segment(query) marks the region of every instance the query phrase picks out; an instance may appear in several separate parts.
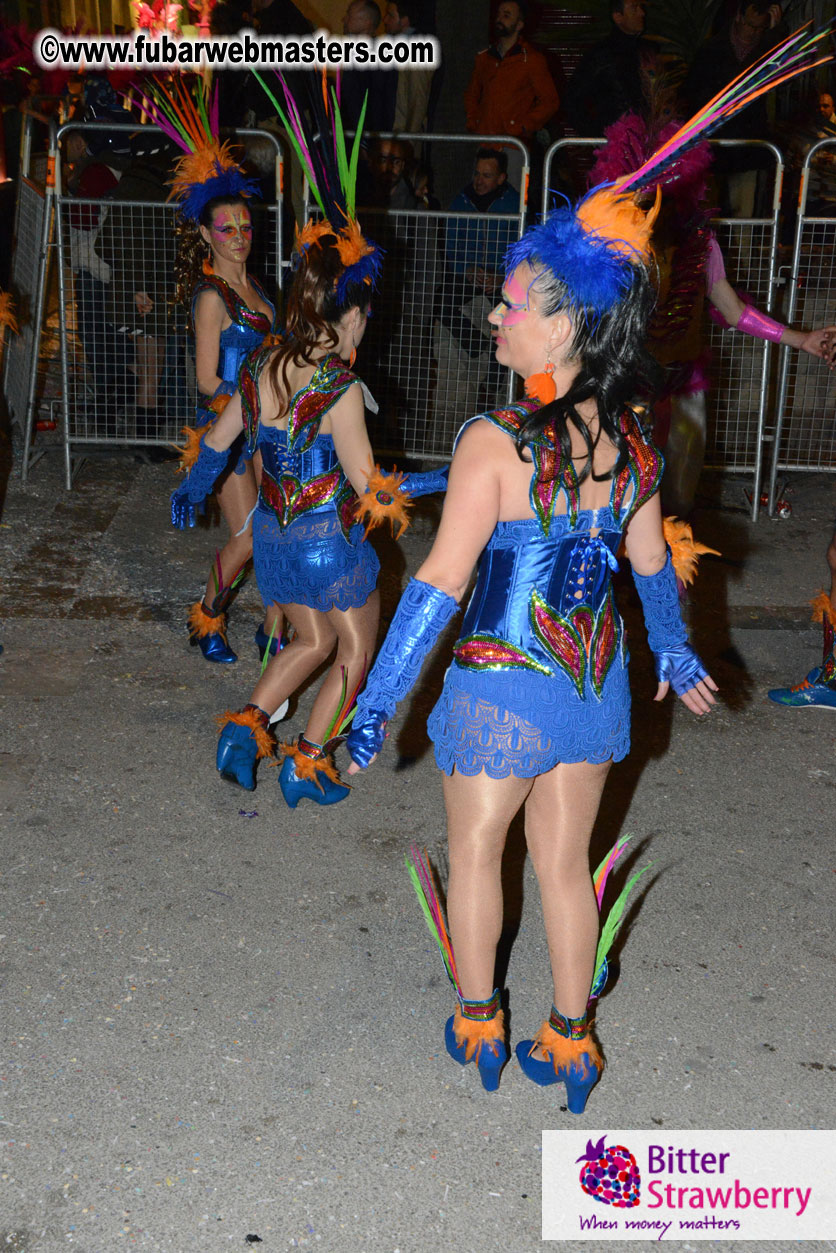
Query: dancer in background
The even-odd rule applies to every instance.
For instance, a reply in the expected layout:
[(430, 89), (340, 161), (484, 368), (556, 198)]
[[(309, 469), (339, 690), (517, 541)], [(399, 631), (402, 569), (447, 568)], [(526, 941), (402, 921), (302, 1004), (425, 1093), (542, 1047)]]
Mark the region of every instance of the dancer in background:
[(809, 672), (805, 679), (793, 687), (769, 690), (768, 695), (770, 699), (785, 706), (799, 708), (821, 707), (836, 710), (836, 531), (825, 554), (830, 571), (830, 591), (821, 590), (813, 602), (813, 621), (821, 621), (823, 629), (823, 654), (822, 663)]
[[(276, 308), (262, 287), (246, 270), (252, 246), (252, 222), (247, 200), (258, 188), (233, 159), (227, 142), (220, 146), (213, 138), (218, 124), (202, 83), (195, 86), (196, 98), (176, 79), (170, 94), (155, 86), (153, 118), (185, 150), (172, 185), (179, 207), (175, 302), (188, 305), (194, 333), (197, 383), (202, 398), (196, 409), (196, 426), (203, 431), (222, 413), (237, 385), (238, 372), (246, 356), (276, 330)], [(238, 660), (226, 637), (226, 608), (253, 554), (251, 516), (257, 497), (257, 483), (251, 454), (241, 437), (232, 445), (224, 471), (215, 482), (215, 496), (231, 534), (210, 569), (203, 600), (192, 605), (188, 620), (190, 635), (209, 662), (229, 664)], [(277, 609), (269, 608), (254, 638), (261, 657), (269, 649), (274, 655), (281, 645), (283, 619)]]
[(292, 284), (286, 304), (286, 340), (251, 355), (240, 375), (240, 391), (198, 443), (199, 452), (187, 479), (171, 499), (174, 525), (192, 523), (195, 504), (202, 501), (244, 424), (248, 448), (263, 453), (263, 475), (253, 524), (255, 573), (264, 602), (281, 609), (295, 630), (294, 638), (267, 666), (244, 709), (224, 715), (216, 758), (220, 774), (248, 789), (255, 788), (256, 761), (273, 752), (268, 726), (271, 713), (337, 650), (297, 742), (280, 746), (284, 761), (278, 778), (285, 801), (293, 808), (304, 797), (324, 806), (344, 799), (350, 790), (339, 780), (332, 754), (375, 647), (379, 614), (378, 559), (358, 518), (367, 517), (371, 527), (387, 519), (404, 527), (409, 496), (446, 487), (444, 474), (383, 476), (375, 466), (365, 424), (363, 386), (351, 369), (363, 337), (382, 260), (381, 249), (363, 236), (354, 214), (357, 140), (349, 163), (335, 102), (313, 92), (316, 130), (333, 142), (306, 140), (298, 109), (286, 93), (287, 123), (323, 216), (309, 222), (297, 237)]

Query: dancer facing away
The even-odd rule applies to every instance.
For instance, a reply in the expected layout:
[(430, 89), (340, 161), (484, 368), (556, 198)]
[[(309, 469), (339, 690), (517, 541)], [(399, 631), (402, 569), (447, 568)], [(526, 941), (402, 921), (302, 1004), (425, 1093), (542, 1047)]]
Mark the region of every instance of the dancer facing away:
[(383, 744), (383, 728), (444, 626), (454, 617), (477, 560), (480, 570), (441, 695), (428, 724), (443, 779), (449, 842), (448, 918), (463, 999), (446, 1029), (447, 1050), (462, 1064), (475, 1058), (485, 1087), (494, 1088), (508, 1055), (500, 994), (492, 982), (502, 919), (501, 861), (509, 824), (524, 804), (528, 845), (540, 886), (554, 983), (554, 1008), (535, 1039), (520, 1042), (516, 1051), (525, 1074), (540, 1084), (565, 1081), (572, 1110), (581, 1108), (603, 1065), (586, 1017), (599, 927), (588, 861), (589, 842), (607, 773), (629, 750), (629, 694), (624, 633), (613, 596), (612, 577), (623, 534), (656, 660), (661, 701), (671, 684), (690, 710), (702, 715), (712, 708), (716, 686), (687, 642), (671, 560), (663, 536), (658, 490), (663, 462), (628, 403), (649, 364), (643, 345), (653, 294), (647, 267), (654, 209), (647, 217), (626, 197), (604, 189), (532, 228), (509, 250), (501, 303), (491, 312), (498, 361), (526, 378), (530, 400), (470, 420), (459, 435), (441, 524), (433, 550), (407, 588), (360, 700), (348, 744), (356, 766), (367, 767)]
[[(173, 180), (173, 195), (178, 199), (178, 253), (175, 261), (176, 301), (190, 306), (195, 342), (197, 386), (203, 398), (196, 409), (196, 426), (201, 432), (217, 419), (236, 388), (238, 372), (245, 357), (276, 330), (276, 309), (262, 287), (246, 270), (252, 246), (252, 222), (247, 200), (258, 188), (234, 160), (227, 145), (215, 140), (217, 94), (211, 100), (202, 81), (196, 80), (192, 93), (178, 77), (169, 90), (155, 83), (150, 108), (155, 121), (184, 151)], [(257, 499), (257, 482), (251, 454), (240, 437), (231, 448), (226, 465), (215, 483), (215, 495), (231, 534), (211, 568), (202, 602), (193, 604), (188, 619), (190, 635), (210, 663), (234, 663), (238, 657), (227, 642), (225, 611), (252, 555), (252, 531), (249, 519)], [(279, 650), (283, 625), (280, 612), (270, 607), (254, 637), (261, 656)]]
[(800, 708), (820, 707), (836, 710), (836, 530), (825, 554), (830, 571), (830, 594), (823, 589), (813, 601), (813, 620), (823, 622), (823, 657), (821, 665), (816, 667), (798, 684), (793, 687), (769, 690), (768, 695), (771, 700), (786, 706)]
[[(255, 787), (256, 760), (273, 752), (267, 725), (272, 714), (336, 648), (336, 657), (319, 690), (304, 731), (295, 745), (281, 745), (285, 759), (278, 779), (285, 801), (294, 808), (302, 797), (327, 805), (343, 800), (350, 790), (340, 782), (331, 753), (373, 653), (379, 620), (378, 559), (357, 518), (367, 515), (370, 527), (386, 520), (405, 525), (409, 496), (446, 489), (445, 473), (383, 476), (375, 467), (364, 420), (364, 388), (343, 361), (354, 362), (366, 325), (382, 258), (381, 249), (363, 237), (354, 215), (354, 184), (342, 143), (342, 130), (329, 114), (317, 118), (317, 130), (332, 137), (340, 153), (339, 169), (311, 167), (311, 186), (329, 189), (319, 197), (324, 220), (310, 221), (297, 237), (293, 280), (286, 307), (286, 341), (252, 354), (239, 374), (240, 391), (199, 441), (200, 452), (186, 480), (172, 497), (172, 521), (179, 526), (193, 523), (195, 507), (204, 497), (244, 424), (248, 448), (262, 451), (263, 473), (253, 525), (255, 573), (264, 603), (282, 611), (296, 631), (293, 640), (269, 662), (244, 709), (224, 716), (216, 758), (221, 775), (249, 790)], [(318, 145), (318, 160), (328, 162), (335, 144)]]

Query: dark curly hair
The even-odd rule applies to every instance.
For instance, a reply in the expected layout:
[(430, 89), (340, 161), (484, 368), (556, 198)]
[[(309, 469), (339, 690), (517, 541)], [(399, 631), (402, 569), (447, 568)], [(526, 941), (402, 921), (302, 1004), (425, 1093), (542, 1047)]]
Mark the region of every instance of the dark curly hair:
[(343, 299), (337, 296), (337, 283), (346, 270), (338, 252), (336, 235), (326, 234), (292, 258), (295, 270), (285, 309), (285, 340), (275, 351), (267, 369), (273, 388), (289, 399), (290, 388), (288, 374), (291, 365), (312, 364), (321, 353), (323, 341), (328, 348), (336, 346), (339, 338), (335, 328), (346, 312), (355, 307), (367, 314), (371, 304), (372, 290), (365, 282), (348, 283)]
[(179, 215), (176, 224), (177, 252), (174, 263), (175, 291), (171, 302), (175, 306), (185, 306), (189, 313), (189, 329), (193, 330), (191, 323), (191, 302), (194, 290), (203, 275), (203, 263), (211, 257), (211, 248), (200, 233), (199, 226), (211, 227), (214, 213), (219, 207), (240, 205), (249, 208), (248, 202), (244, 197), (232, 194), (215, 197), (207, 202), (197, 222)]
[[(639, 394), (646, 397), (657, 390), (661, 370), (645, 347), (649, 320), (656, 302), (656, 292), (647, 268), (639, 263), (625, 266), (630, 281), (621, 298), (605, 314), (577, 305), (564, 281), (544, 266), (531, 286), (543, 300), (542, 315), (548, 317), (558, 312), (568, 313), (573, 329), (569, 359), (579, 363), (579, 369), (566, 393), (532, 413), (522, 426), (516, 439), (518, 454), (544, 434), (558, 438), (563, 466), (572, 458), (570, 424), (582, 435), (588, 458), (577, 474), (578, 483), (590, 476), (597, 482), (616, 477), (628, 462), (629, 448), (620, 428), (620, 419), (626, 405)], [(611, 440), (617, 450), (616, 462), (608, 472), (597, 475), (593, 470), (593, 452), (602, 434)], [(590, 399), (597, 403), (599, 430), (594, 441), (577, 407)], [(537, 270), (537, 260), (532, 258), (532, 269)]]

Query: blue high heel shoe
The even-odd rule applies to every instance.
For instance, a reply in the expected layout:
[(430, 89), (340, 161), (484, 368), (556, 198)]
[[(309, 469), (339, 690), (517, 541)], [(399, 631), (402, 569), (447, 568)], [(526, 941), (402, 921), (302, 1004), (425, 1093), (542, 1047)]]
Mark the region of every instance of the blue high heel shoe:
[[(549, 1021), (545, 1022), (534, 1039), (522, 1040), (517, 1045), (515, 1051), (520, 1066), (526, 1076), (541, 1087), (563, 1082), (566, 1088), (568, 1110), (574, 1114), (583, 1113), (590, 1092), (600, 1077), (604, 1065), (597, 1044), (589, 1033), (585, 1014), (581, 1019), (566, 1019), (553, 1008)], [(545, 1055), (543, 1060), (530, 1056), (538, 1045)]]
[(220, 633), (211, 633), (202, 637), (198, 637), (196, 641), (204, 657), (208, 661), (221, 664), (231, 664), (237, 662), (238, 657), (228, 644), (224, 635)]
[(449, 1055), (462, 1066), (475, 1060), (483, 1088), (487, 1091), (497, 1091), (502, 1070), (508, 1059), (503, 1011), (499, 1006), (499, 995), (497, 990), (488, 1002), (465, 1002), (466, 1006), (495, 1008), (495, 1012), (488, 1018), (474, 1019), (463, 1016), (460, 1008), (449, 1018), (445, 1026), (445, 1046)]
[(272, 639), (268, 633), (264, 630), (263, 624), (260, 624), (255, 634), (254, 638), (259, 654), (259, 659), (263, 661), (265, 654), (269, 649), (271, 656), (275, 656), (284, 647), (285, 641), (281, 635), (274, 635)]
[(237, 661), (237, 655), (229, 646), (226, 637), (226, 618), (224, 613), (210, 614), (203, 603), (197, 602), (189, 609), (188, 626), (192, 642), (197, 644), (206, 660), (214, 663), (231, 664)]
[(286, 756), (279, 775), (279, 785), (285, 801), (290, 808), (295, 809), (301, 799), (308, 799), (320, 805), (331, 805), (343, 800), (349, 795), (350, 788), (340, 782), (331, 758), (323, 752), (322, 747), (300, 736), (297, 745), (281, 745), (281, 750)]
[(255, 706), (248, 706), (241, 713), (231, 715), (221, 728), (216, 755), (216, 766), (222, 777), (249, 791), (255, 790), (256, 784), (255, 774), (257, 761), (260, 757), (269, 756), (272, 743), (267, 729), (267, 715)]

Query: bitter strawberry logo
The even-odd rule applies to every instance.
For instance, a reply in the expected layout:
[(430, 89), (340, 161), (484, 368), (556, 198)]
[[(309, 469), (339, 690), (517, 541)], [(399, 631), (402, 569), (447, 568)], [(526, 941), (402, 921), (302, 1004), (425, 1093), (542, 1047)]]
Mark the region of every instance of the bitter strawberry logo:
[(640, 1173), (635, 1156), (623, 1145), (605, 1146), (606, 1135), (596, 1143), (588, 1140), (585, 1154), (576, 1160), (584, 1163), (579, 1177), (582, 1190), (598, 1202), (618, 1208), (630, 1208), (639, 1204), (640, 1192)]

